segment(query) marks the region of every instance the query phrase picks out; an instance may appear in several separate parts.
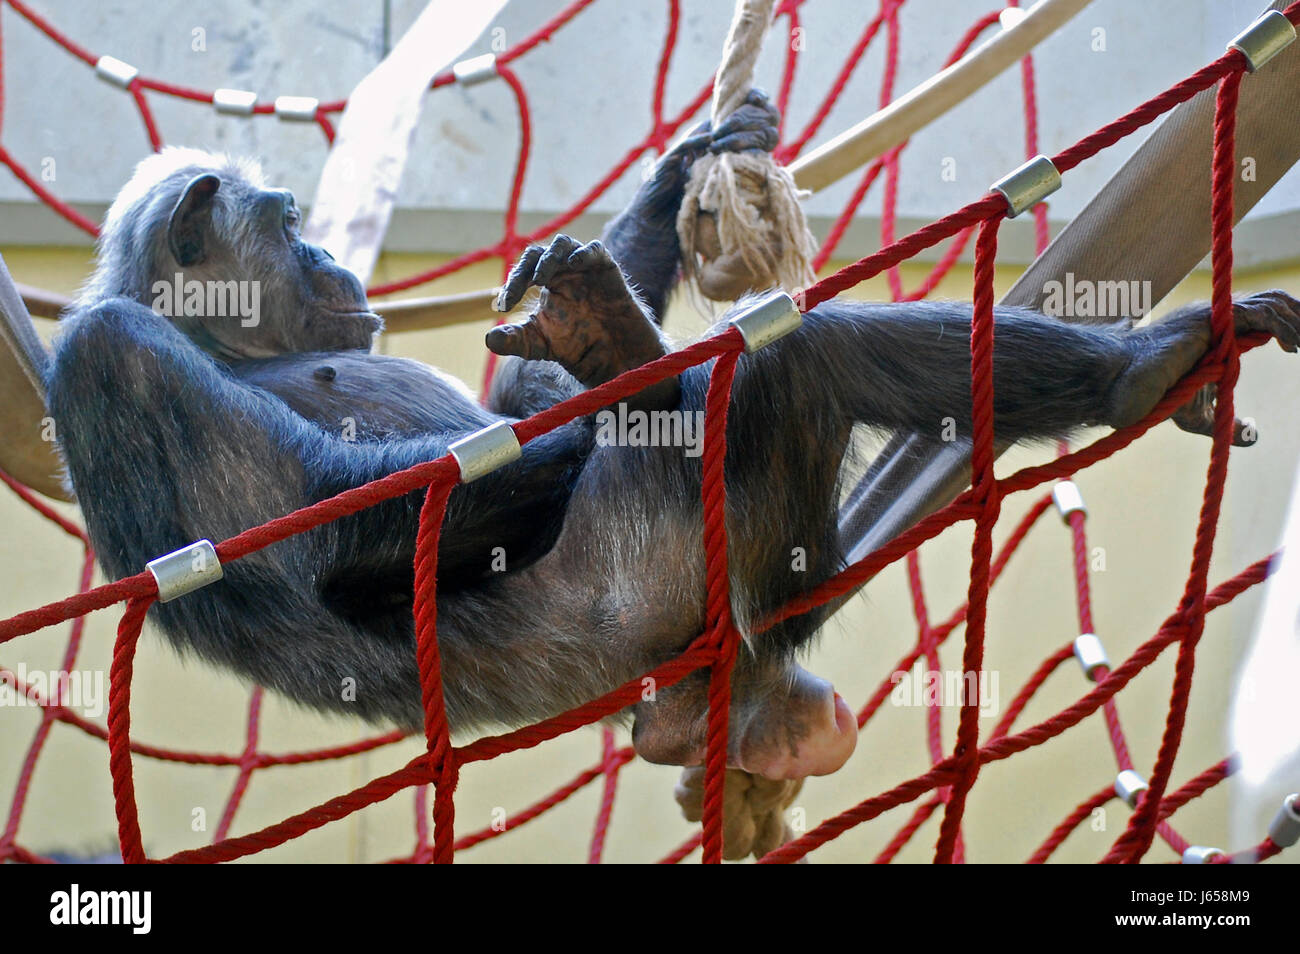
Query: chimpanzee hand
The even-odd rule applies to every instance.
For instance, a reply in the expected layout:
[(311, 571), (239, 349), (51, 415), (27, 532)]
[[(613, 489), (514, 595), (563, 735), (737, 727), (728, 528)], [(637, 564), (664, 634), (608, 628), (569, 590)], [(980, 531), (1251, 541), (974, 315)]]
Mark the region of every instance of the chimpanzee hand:
[(708, 119), (694, 128), (689, 136), (670, 152), (688, 151), (698, 155), (706, 151), (716, 153), (727, 151), (738, 152), (753, 148), (770, 153), (777, 145), (780, 114), (761, 89), (751, 89), (743, 105), (723, 120), (717, 130), (712, 130)]
[[(1117, 411), (1112, 423), (1118, 426), (1136, 422), (1146, 415), (1172, 386), (1197, 363), (1211, 344), (1210, 305), (1202, 303), (1179, 310), (1164, 320), (1141, 329), (1132, 335), (1136, 355), (1116, 383)], [(1300, 302), (1285, 291), (1273, 290), (1250, 295), (1234, 302), (1235, 331), (1238, 337), (1260, 332), (1272, 336), (1284, 350), (1293, 353), (1300, 349)], [(1201, 389), (1194, 398), (1175, 413), (1171, 419), (1181, 428), (1194, 433), (1211, 434), (1213, 429), (1216, 388), (1212, 383)], [(1237, 419), (1234, 424), (1233, 443), (1237, 446), (1250, 446), (1258, 437), (1251, 425)]]
[(756, 88), (750, 91), (744, 104), (723, 120), (716, 130), (711, 129), (710, 121), (706, 120), (695, 127), (689, 136), (667, 152), (660, 162), (660, 168), (685, 172), (694, 160), (705, 153), (738, 152), (749, 150), (772, 151), (777, 145), (780, 114), (763, 91)]
[[(556, 235), (548, 248), (529, 246), (512, 270), (493, 307), (504, 313), (515, 307), (532, 285), (542, 288), (537, 306), (524, 322), (496, 326), (486, 335), (487, 348), (500, 355), (513, 355), (528, 360), (556, 361), (586, 387), (595, 387), (626, 371), (663, 356), (669, 350), (656, 327), (628, 286), (621, 269), (599, 240), (583, 245), (566, 235)], [(669, 407), (676, 403), (678, 388), (674, 378), (642, 391), (635, 402), (639, 407)]]
[(602, 238), (657, 320), (662, 320), (666, 310), (668, 297), (677, 280), (680, 261), (677, 221), (692, 166), (697, 159), (709, 153), (770, 150), (777, 144), (779, 115), (760, 90), (751, 90), (745, 103), (714, 130), (704, 121), (658, 160), (626, 209), (607, 224)]

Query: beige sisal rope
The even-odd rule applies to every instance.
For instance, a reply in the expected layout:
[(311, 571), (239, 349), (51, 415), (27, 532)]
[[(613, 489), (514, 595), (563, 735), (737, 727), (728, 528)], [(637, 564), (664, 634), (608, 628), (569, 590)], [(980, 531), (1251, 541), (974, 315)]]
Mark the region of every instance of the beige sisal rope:
[[(777, 285), (791, 291), (810, 285), (815, 278), (810, 262), (816, 252), (816, 241), (809, 230), (799, 201), (801, 194), (789, 172), (766, 153), (753, 150), (743, 153), (708, 154), (694, 162), (677, 222), (683, 262), (683, 277), (691, 288), (716, 301), (731, 301), (750, 290), (764, 290)], [(753, 81), (755, 67), (775, 6), (775, 0), (739, 0), (723, 51), (712, 102), (712, 125), (714, 129), (745, 102)]]
[[(735, 769), (728, 768), (726, 774), (724, 793), (723, 857), (727, 860), (739, 860), (751, 855), (757, 859), (791, 840), (794, 835), (782, 816), (802, 789), (803, 779), (776, 781)], [(704, 766), (683, 768), (674, 795), (687, 821), (700, 822), (703, 816), (704, 781)]]

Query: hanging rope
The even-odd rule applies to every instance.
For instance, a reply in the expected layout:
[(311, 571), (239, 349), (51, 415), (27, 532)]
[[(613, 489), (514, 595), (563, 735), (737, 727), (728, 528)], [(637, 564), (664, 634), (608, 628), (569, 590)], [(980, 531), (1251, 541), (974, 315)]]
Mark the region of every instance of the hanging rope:
[[(685, 280), (694, 297), (702, 296), (717, 301), (731, 301), (748, 291), (778, 286), (792, 291), (808, 286), (816, 279), (810, 263), (817, 253), (816, 241), (808, 227), (800, 202), (801, 193), (789, 172), (761, 149), (738, 153), (707, 154), (694, 162), (677, 222)], [(715, 130), (747, 100), (765, 34), (772, 21), (775, 0), (738, 0), (713, 91), (711, 121)]]

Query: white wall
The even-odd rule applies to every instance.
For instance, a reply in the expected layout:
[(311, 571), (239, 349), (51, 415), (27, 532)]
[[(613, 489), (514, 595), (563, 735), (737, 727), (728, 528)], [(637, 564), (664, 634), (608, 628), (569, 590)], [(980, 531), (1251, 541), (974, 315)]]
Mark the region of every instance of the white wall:
[[(148, 76), (206, 90), (226, 86), (256, 90), (264, 102), (282, 93), (342, 99), (423, 6), (418, 0), (351, 2), (220, 0), (200, 6), (183, 2), (43, 0), (36, 7), (77, 42), (134, 64)], [(665, 0), (600, 0), (514, 65), (528, 92), (534, 127), (533, 155), (523, 195), (524, 228), (534, 227), (574, 202), (649, 130), (652, 81), (667, 22)], [(1260, 0), (1098, 0), (1040, 47), (1037, 63), (1041, 150), (1054, 153), (1206, 63), (1264, 6)], [(33, 171), (53, 159), (56, 177), (50, 188), (97, 216), (149, 145), (131, 99), (5, 8), (5, 146)], [(518, 143), (518, 118), (510, 90), (499, 80), (471, 88), (445, 87), (428, 96), (390, 234), (391, 249), (462, 251), (497, 239)], [(962, 205), (1024, 159), (1020, 72), (1014, 67), (951, 114), (916, 135), (905, 157), (899, 206), (903, 232)], [(324, 140), (315, 125), (220, 116), (208, 106), (150, 94), (165, 141), (260, 155), (274, 178), (309, 200), (325, 154)], [(868, 0), (815, 0), (801, 10), (803, 45), (786, 128), (803, 129), (876, 6)], [(969, 24), (990, 9), (986, 0), (913, 0), (902, 9), (897, 96), (934, 74)], [(687, 103), (715, 68), (733, 4), (724, 0), (683, 0), (681, 30), (666, 91), (669, 115)], [(35, 204), (23, 186), (7, 173), (0, 175), (0, 243), (81, 242), (80, 234)], [(884, 50), (882, 35), (859, 66), (813, 146), (871, 113), (878, 105)], [(1136, 136), (1075, 169), (1049, 206), (1054, 224), (1068, 222), (1138, 144)], [(513, 0), (497, 22), (508, 45), (520, 41), (564, 6), (557, 0)], [(1300, 254), (1294, 230), (1283, 228), (1252, 249), (1248, 231), (1238, 252), (1242, 262), (1275, 263)], [(875, 247), (880, 189), (878, 184), (841, 250), (856, 257)], [(640, 170), (635, 165), (574, 229), (588, 233), (629, 198)], [(820, 234), (839, 211), (854, 185), (847, 180), (810, 199), (808, 209)], [(784, 54), (784, 21), (768, 43), (758, 71), (758, 84), (776, 93)], [(1285, 215), (1300, 207), (1300, 179), (1291, 175), (1260, 208), (1256, 215)], [(1032, 248), (1025, 222), (1016, 222), (1003, 232), (1006, 260), (1026, 260)], [(956, 181), (939, 177), (944, 157), (957, 160)], [(205, 52), (193, 50), (194, 30), (204, 30)], [(1094, 51), (1097, 30), (1104, 31), (1105, 51)], [(470, 52), (489, 50), (490, 32)]]

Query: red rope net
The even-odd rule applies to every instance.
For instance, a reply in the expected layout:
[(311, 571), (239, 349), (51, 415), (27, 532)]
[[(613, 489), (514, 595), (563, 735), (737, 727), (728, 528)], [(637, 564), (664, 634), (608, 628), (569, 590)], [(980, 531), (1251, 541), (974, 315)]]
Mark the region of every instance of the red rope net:
[[(845, 809), (761, 859), (788, 863), (890, 809), (915, 802), (915, 810), (875, 860), (891, 861), (931, 816), (942, 809), (935, 861), (963, 861), (962, 818), (981, 767), (1047, 742), (1101, 709), (1119, 770), (1134, 768), (1113, 697), (1169, 647), (1179, 647), (1165, 730), (1147, 790), (1104, 861), (1137, 863), (1157, 836), (1179, 854), (1190, 844), (1168, 822), (1173, 813), (1227, 777), (1234, 766), (1227, 758), (1170, 792), (1172, 768), (1182, 737), (1198, 644), (1207, 614), (1268, 577), (1268, 556), (1210, 590), (1207, 578), (1226, 476), (1240, 354), (1263, 339), (1235, 339), (1231, 304), (1234, 131), (1237, 90), (1247, 61), (1234, 50), (1052, 158), (1062, 173), (1217, 83), (1212, 190), (1213, 347), (1146, 419), (1054, 460), (996, 479), (992, 407), (993, 268), (1006, 201), (992, 193), (904, 237), (894, 240), (900, 145), (867, 167), (822, 247), (818, 268), (829, 259), (872, 184), (885, 176), (881, 249), (807, 288), (801, 304), (805, 311), (884, 271), (895, 300), (922, 298), (936, 287), (976, 232), (972, 329), (973, 487), (945, 508), (760, 623), (756, 632), (843, 595), (897, 560), (905, 559), (919, 637), (894, 670), (907, 671), (921, 658), (937, 670), (939, 646), (964, 622), (963, 672), (982, 670), (989, 590), (1034, 524), (1050, 508), (1050, 495), (1040, 496), (995, 555), (991, 536), (1005, 497), (1069, 477), (1127, 446), (1186, 402), (1204, 383), (1218, 382), (1218, 402), (1204, 497), (1183, 598), (1154, 636), (1112, 670), (1102, 666), (1091, 691), (1051, 717), (1013, 734), (1012, 727), (1048, 677), (1074, 654), (1070, 644), (1053, 651), (1020, 690), (988, 738), (978, 737), (979, 681), (966, 681), (955, 744), (945, 753), (936, 705), (926, 709), (930, 770)], [(67, 707), (57, 691), (45, 694), (0, 668), (17, 690), (42, 707), (42, 718), (26, 752), (0, 841), (0, 861), (47, 862), (17, 840), (33, 773), (56, 721), (107, 741), (121, 851), (125, 861), (214, 862), (237, 859), (283, 843), (407, 789), (415, 789), (416, 845), (399, 863), (451, 862), (455, 854), (526, 824), (598, 779), (603, 786), (588, 858), (601, 860), (620, 771), (635, 755), (604, 728), (599, 761), (547, 796), (494, 826), (456, 838), (454, 792), (464, 766), (535, 745), (608, 717), (640, 699), (642, 678), (546, 721), (456, 747), (451, 741), (442, 697), (436, 615), (437, 544), (448, 496), (460, 477), (455, 458), (447, 456), (374, 481), (238, 534), (215, 548), (223, 563), (414, 489), (427, 488), (417, 536), (415, 622), (427, 749), (403, 767), (259, 831), (231, 838), (232, 823), (254, 773), (266, 767), (341, 759), (398, 742), (404, 734), (393, 731), (347, 745), (273, 755), (259, 745), (260, 688), (249, 699), (245, 748), (237, 754), (178, 751), (133, 741), (130, 730), (132, 668), (141, 627), (158, 590), (149, 572), (91, 588), (94, 559), (85, 533), (5, 474), (0, 477), (16, 495), (84, 547), (77, 595), (0, 621), (0, 643), (72, 619), (62, 667), (74, 667), (87, 613), (125, 601), (112, 657), (107, 727), (102, 727)], [(645, 675), (668, 687), (699, 668), (711, 669), (703, 829), (661, 860), (678, 863), (702, 845), (704, 862), (722, 860), (722, 804), (731, 672), (740, 637), (731, 617), (724, 510), (725, 429), (730, 387), (744, 341), (733, 327), (513, 425), (520, 444), (691, 367), (712, 361), (702, 462), (707, 601), (706, 629), (681, 655)], [(595, 0), (576, 0), (528, 38), (497, 57), (497, 65), (517, 104), (522, 132), (500, 240), (430, 270), (370, 289), (376, 295), (422, 285), (478, 261), (500, 257), (507, 267), (524, 246), (553, 234), (583, 213), (648, 149), (662, 154), (669, 140), (709, 99), (711, 79), (679, 114), (665, 116), (665, 86), (680, 23), (679, 0), (668, 0), (668, 26), (656, 72), (650, 130), (570, 209), (527, 235), (517, 232), (517, 213), (532, 142), (527, 92), (510, 64), (553, 36)], [(134, 756), (187, 764), (237, 767), (239, 771), (211, 844), (153, 860), (145, 854), (133, 782)], [(916, 548), (958, 521), (974, 521), (967, 602), (942, 623), (931, 624)], [(882, 0), (806, 127), (776, 150), (788, 162), (815, 136), (873, 40), (884, 30), (886, 49), (880, 104), (892, 101), (897, 69), (901, 0)], [(139, 75), (128, 86), (154, 150), (162, 145), (147, 93), (211, 104), (214, 95)], [(1080, 511), (1070, 517), (1080, 633), (1092, 632), (1085, 517)], [(1079, 803), (1028, 859), (1041, 864), (1094, 811), (1118, 796), (1110, 784)], [(43, 187), (2, 144), (0, 161), (48, 207), (92, 236), (97, 227)], [(0, 0), (61, 47), (93, 68), (98, 59), (19, 0)], [(947, 239), (953, 240), (919, 288), (905, 292), (897, 265)], [(1022, 63), (1027, 154), (1038, 153), (1032, 56)], [(784, 117), (802, 44), (789, 42), (777, 102)], [(957, 60), (999, 17), (996, 10), (976, 20), (947, 61)], [(857, 713), (861, 727), (880, 709), (893, 686), (887, 677)], [(1263, 861), (1282, 849), (1267, 840), (1223, 860)], [(340, 101), (319, 104), (315, 119), (328, 143)], [(777, 10), (794, 39), (803, 0), (786, 0)], [(1046, 206), (1034, 210), (1039, 251), (1047, 242)], [(272, 103), (257, 102), (253, 115), (274, 114)], [(453, 83), (450, 72), (433, 80), (434, 89)], [(428, 789), (434, 790), (430, 841)], [(1300, 22), (1300, 2), (1285, 13)]]

